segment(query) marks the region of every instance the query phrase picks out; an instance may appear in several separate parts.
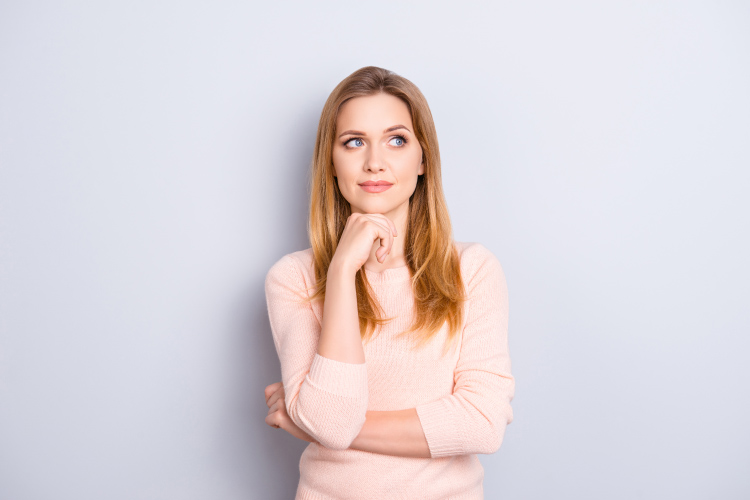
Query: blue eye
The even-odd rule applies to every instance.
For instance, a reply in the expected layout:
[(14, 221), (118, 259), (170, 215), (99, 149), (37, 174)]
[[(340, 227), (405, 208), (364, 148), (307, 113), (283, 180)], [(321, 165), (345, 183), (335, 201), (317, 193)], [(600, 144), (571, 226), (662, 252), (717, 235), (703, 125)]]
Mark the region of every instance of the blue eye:
[(396, 144), (396, 146), (400, 147), (406, 144), (407, 142), (406, 138), (402, 136), (396, 136), (392, 138), (391, 141), (395, 140), (399, 140), (400, 142), (400, 144)]
[[(360, 147), (364, 145), (364, 142), (361, 138), (355, 137), (344, 142), (343, 145), (348, 149), (355, 149)], [(408, 142), (405, 136), (398, 135), (390, 139), (389, 143), (395, 140), (400, 142), (391, 145), (398, 147), (402, 147)], [(355, 143), (354, 145), (350, 145), (350, 143)]]

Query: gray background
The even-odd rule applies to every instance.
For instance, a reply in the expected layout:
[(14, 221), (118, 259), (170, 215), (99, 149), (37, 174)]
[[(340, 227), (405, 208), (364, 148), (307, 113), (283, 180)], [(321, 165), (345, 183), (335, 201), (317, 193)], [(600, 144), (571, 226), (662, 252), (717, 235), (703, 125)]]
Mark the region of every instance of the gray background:
[(750, 494), (749, 314), (750, 8), (746, 2), (519, 2), (515, 3), (353, 2), (298, 3), (172, 2), (3, 2), (0, 6), (0, 496), (3, 500), (290, 499), (297, 488), (299, 455), (307, 443), (266, 425), (263, 388), (281, 377), (269, 328), (262, 282), (267, 271), (283, 254), (308, 247), (306, 232), (308, 170), (320, 111), (333, 86), (360, 66), (377, 65), (396, 71), (416, 83), (430, 102), (440, 139), (445, 187), (457, 241), (480, 241), (498, 256), (506, 272), (510, 296), (510, 348), (517, 385), (513, 421), (498, 454), (484, 455), (486, 499), (748, 498)]

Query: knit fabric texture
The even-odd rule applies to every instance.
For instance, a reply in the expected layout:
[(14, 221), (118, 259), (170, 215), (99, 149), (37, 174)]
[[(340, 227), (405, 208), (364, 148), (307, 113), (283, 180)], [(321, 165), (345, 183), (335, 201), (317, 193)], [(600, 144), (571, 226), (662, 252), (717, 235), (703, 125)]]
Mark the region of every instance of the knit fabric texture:
[[(265, 288), (271, 329), (280, 364), (287, 413), (295, 424), (319, 442), (309, 444), (302, 453), (299, 466), (300, 476), (295, 500), (392, 499), (439, 499), (474, 500), (483, 498), (484, 470), (476, 454), (496, 453), (513, 418), (511, 403), (515, 390), (508, 345), (508, 293), (504, 272), (497, 258), (480, 243), (454, 242), (460, 256), (461, 271), (468, 298), (459, 342), (443, 357), (442, 352), (447, 336), (447, 322), (427, 346), (416, 350), (408, 338), (394, 338), (411, 324), (414, 299), (407, 265), (378, 272), (365, 269), (366, 276), (386, 316), (395, 318), (375, 332), (374, 338), (363, 344), (366, 362), (361, 364), (346, 363), (321, 356), (316, 352), (322, 324), (323, 301), (303, 302), (303, 298), (313, 294), (315, 284), (312, 248), (287, 254), (275, 263), (266, 275)], [(415, 407), (430, 450), (431, 458), (402, 457), (348, 449), (365, 422), (365, 412), (401, 410)]]

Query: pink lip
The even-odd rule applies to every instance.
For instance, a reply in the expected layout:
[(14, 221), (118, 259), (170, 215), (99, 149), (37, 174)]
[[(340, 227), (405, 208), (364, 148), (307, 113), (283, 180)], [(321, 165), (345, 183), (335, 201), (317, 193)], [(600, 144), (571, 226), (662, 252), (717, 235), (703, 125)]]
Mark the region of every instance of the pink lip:
[(367, 181), (363, 183), (359, 184), (364, 191), (372, 193), (377, 193), (382, 192), (390, 188), (393, 184), (386, 181)]

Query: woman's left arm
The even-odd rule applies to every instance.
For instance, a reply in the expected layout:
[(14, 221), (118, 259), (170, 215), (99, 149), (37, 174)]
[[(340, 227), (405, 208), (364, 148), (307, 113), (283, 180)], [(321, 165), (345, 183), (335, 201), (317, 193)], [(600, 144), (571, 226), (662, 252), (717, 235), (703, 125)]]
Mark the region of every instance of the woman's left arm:
[(499, 450), (507, 425), (513, 421), (513, 412), (510, 404), (515, 392), (515, 380), (512, 375), (508, 343), (508, 295), (506, 279), (498, 259), (485, 247), (475, 243), (465, 250), (468, 298), (467, 319), (463, 334), (459, 358), (454, 374), (455, 386), (452, 394), (438, 400), (419, 405), (415, 408), (395, 411), (367, 411), (365, 424), (349, 448), (377, 453), (400, 456), (433, 458), (476, 453), (491, 454)]
[(464, 251), (468, 296), (467, 317), (461, 341), (460, 353), (454, 376), (455, 386), (452, 394), (415, 407), (433, 458), (467, 454), (491, 454), (499, 450), (508, 424), (514, 419), (511, 404), (515, 391), (515, 380), (511, 373), (508, 339), (508, 293), (506, 279), (500, 262), (490, 251), (480, 244), (474, 243)]
[(382, 454), (397, 456), (420, 458), (431, 458), (430, 450), (415, 407), (409, 409), (390, 411), (366, 411), (366, 420), (360, 432), (350, 445), (350, 449), (365, 451)]

